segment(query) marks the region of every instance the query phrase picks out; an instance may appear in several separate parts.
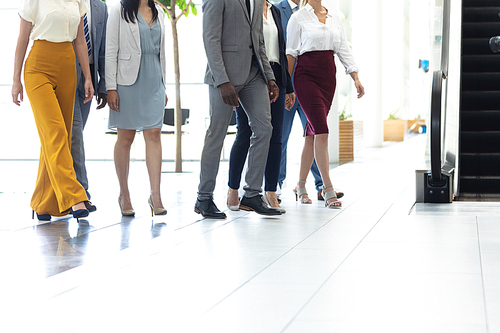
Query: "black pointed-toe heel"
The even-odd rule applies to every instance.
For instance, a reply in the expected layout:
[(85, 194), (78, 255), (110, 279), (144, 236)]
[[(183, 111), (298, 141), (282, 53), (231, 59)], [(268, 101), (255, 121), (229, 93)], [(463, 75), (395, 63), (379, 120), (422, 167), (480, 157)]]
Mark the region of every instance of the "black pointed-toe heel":
[[(40, 214), (36, 213), (37, 217), (38, 220), (41, 221), (50, 221), (51, 219), (51, 215), (49, 214)], [(36, 211), (32, 210), (32, 219), (34, 219), (35, 212)]]
[(73, 218), (77, 218), (78, 223), (80, 218), (87, 217), (89, 214), (89, 210), (85, 209), (80, 209), (75, 211), (74, 212), (72, 208), (70, 208), (70, 211), (73, 216)]

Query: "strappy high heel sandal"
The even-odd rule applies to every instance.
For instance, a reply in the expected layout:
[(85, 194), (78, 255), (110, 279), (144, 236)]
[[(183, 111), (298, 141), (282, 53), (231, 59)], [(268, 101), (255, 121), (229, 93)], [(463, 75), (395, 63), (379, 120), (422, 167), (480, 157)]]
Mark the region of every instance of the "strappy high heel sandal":
[[(333, 188), (332, 184), (328, 184), (330, 185), (323, 185), (322, 189), (323, 187), (322, 193), (325, 200), (325, 207), (335, 209), (339, 209), (342, 207), (342, 203), (339, 201), (331, 201), (329, 204), (328, 201), (330, 199), (336, 199), (338, 198), (334, 189)], [(332, 187), (332, 191), (325, 192), (325, 191), (328, 187)]]
[(306, 188), (305, 187), (299, 187), (300, 182), (301, 183), (305, 184), (306, 182), (307, 181), (299, 180), (297, 186), (293, 189), (293, 193), (294, 191), (296, 197), (296, 201), (299, 201), (299, 197), (302, 204), (312, 204), (312, 200), (306, 196), (308, 195)]

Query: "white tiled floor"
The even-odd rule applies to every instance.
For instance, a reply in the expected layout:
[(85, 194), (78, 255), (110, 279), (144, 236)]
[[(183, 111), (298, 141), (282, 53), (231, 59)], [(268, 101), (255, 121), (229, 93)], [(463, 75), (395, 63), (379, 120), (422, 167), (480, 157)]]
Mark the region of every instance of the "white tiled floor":
[[(56, 252), (50, 252), (62, 265), (83, 253), (81, 264), (57, 274), (45, 276), (47, 253), (35, 254), (49, 241), (18, 226), (32, 223), (26, 218), (13, 217), (0, 234), (1, 266), (14, 273), (1, 276), (0, 332), (341, 332), (435, 332), (500, 333), (500, 203), (457, 202), (442, 205), (414, 204), (415, 171), (424, 156), (425, 137), (413, 137), (403, 143), (376, 150), (367, 150), (362, 162), (346, 164), (331, 170), (335, 185), (346, 193), (342, 210), (328, 210), (315, 200), (311, 206), (295, 203), (290, 184), (283, 192), (283, 206), (288, 212), (281, 217), (265, 218), (249, 212), (228, 212), (228, 219), (223, 221), (202, 220), (193, 211), (198, 174), (195, 166), (192, 173), (163, 175), (164, 200), (169, 211), (166, 217), (148, 218), (145, 201), (133, 201), (139, 215), (134, 219), (121, 219), (109, 189), (115, 186), (112, 165), (106, 162), (89, 163), (93, 176), (99, 168), (102, 179), (112, 179), (97, 186), (93, 200), (100, 209), (89, 218), (87, 226), (70, 219), (53, 222), (48, 228), (61, 228), (69, 239), (87, 229), (88, 235), (85, 243), (59, 241)], [(136, 196), (146, 198), (144, 167), (138, 163), (132, 173), (139, 175), (133, 181)], [(224, 208), (227, 164), (223, 164), (217, 186), (216, 203)], [(25, 194), (3, 193), (2, 201), (21, 208), (29, 198), (29, 188)]]

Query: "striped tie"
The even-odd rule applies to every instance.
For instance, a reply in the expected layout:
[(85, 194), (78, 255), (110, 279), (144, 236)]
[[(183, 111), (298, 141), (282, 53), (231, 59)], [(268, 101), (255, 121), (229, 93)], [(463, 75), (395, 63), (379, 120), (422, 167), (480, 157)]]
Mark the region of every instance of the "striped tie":
[(91, 49), (90, 32), (88, 24), (87, 15), (86, 13), (84, 16), (84, 30), (85, 38), (88, 50), (88, 55), (90, 58), (91, 53)]

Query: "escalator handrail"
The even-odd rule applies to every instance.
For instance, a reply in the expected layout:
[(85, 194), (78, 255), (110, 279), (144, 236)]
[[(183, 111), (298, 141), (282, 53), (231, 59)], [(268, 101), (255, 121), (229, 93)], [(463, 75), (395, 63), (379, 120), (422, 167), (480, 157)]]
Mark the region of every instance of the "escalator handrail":
[(431, 182), (435, 185), (439, 185), (444, 182), (444, 178), (442, 177), (441, 166), (441, 121), (442, 91), (443, 81), (446, 77), (444, 72), (440, 70), (434, 71), (433, 75), (431, 99), (431, 117), (430, 140), (431, 166)]

